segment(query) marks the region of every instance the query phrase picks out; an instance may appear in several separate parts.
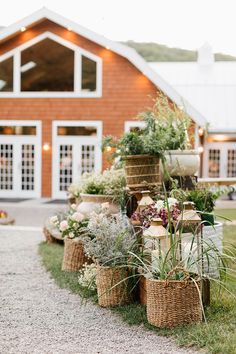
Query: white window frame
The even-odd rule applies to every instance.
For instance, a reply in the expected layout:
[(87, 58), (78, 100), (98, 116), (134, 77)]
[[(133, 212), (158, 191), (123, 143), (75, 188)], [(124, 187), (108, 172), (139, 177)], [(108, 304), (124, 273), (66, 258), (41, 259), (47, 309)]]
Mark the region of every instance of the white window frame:
[(204, 149), (203, 170), (203, 174), (204, 178), (208, 178), (209, 176), (208, 177), (209, 170), (208, 172), (209, 164), (209, 150), (215, 149), (220, 150), (220, 165), (219, 178), (228, 178), (227, 176), (228, 162), (228, 150), (231, 149), (236, 149), (236, 142), (223, 142), (219, 141), (217, 142), (206, 142)]
[[(36, 187), (35, 191), (30, 191), (32, 196), (30, 196), (28, 192), (22, 191), (17, 194), (13, 191), (14, 192), (7, 191), (4, 196), (11, 198), (11, 197), (28, 198), (41, 198), (42, 169), (42, 122), (39, 120), (0, 120), (0, 126), (36, 126), (36, 135), (8, 135), (0, 134), (0, 142), (4, 144), (5, 143), (12, 143), (8, 138), (12, 138), (14, 145), (14, 141), (19, 142), (23, 144), (34, 144), (37, 148), (37, 152), (35, 152), (35, 181)], [(18, 160), (20, 159), (20, 155), (13, 157)], [(13, 173), (18, 174), (18, 170), (13, 170)]]
[[(10, 57), (13, 57), (13, 92), (0, 92), (0, 98), (2, 97), (6, 98), (13, 97), (28, 97), (32, 98), (37, 97), (43, 98), (44, 97), (65, 97), (63, 98), (72, 97), (80, 97), (97, 98), (102, 97), (102, 59), (99, 57), (91, 53), (53, 33), (48, 31), (47, 31), (8, 52), (0, 56), (0, 62), (4, 61)], [(21, 82), (21, 77), (20, 73), (21, 63), (21, 51), (22, 51), (34, 45), (47, 38), (52, 40), (74, 51), (74, 91), (52, 92), (20, 92)], [(96, 91), (92, 92), (82, 92), (82, 69), (81, 65), (82, 59), (82, 55), (87, 57), (92, 60), (96, 62), (97, 66), (96, 77)]]
[(131, 128), (144, 128), (145, 126), (145, 122), (141, 121), (137, 121), (133, 120), (134, 121), (126, 121), (124, 127), (125, 134), (126, 133), (131, 131)]
[[(102, 152), (101, 148), (102, 142), (102, 121), (97, 120), (89, 121), (85, 120), (81, 121), (74, 120), (55, 120), (52, 124), (52, 148), (53, 151), (52, 156), (52, 198), (66, 198), (66, 192), (58, 192), (58, 184), (55, 182), (58, 177), (58, 169), (59, 163), (57, 154), (55, 155), (56, 151), (56, 147), (59, 142), (63, 144), (69, 144), (74, 142), (76, 138), (80, 140), (80, 142), (86, 144), (87, 142), (97, 144), (99, 149), (95, 156), (97, 169), (96, 167), (95, 172), (101, 172), (102, 168)], [(62, 126), (78, 126), (76, 127), (85, 126), (91, 126), (97, 128), (97, 137), (87, 136), (83, 136), (57, 135), (57, 128)]]

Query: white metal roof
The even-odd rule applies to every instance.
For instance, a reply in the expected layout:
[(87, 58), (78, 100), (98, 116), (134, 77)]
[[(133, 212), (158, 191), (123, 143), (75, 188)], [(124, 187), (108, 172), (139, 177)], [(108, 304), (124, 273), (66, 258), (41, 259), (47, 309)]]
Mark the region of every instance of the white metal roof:
[(205, 118), (209, 125), (209, 132), (215, 132), (236, 133), (236, 62), (216, 62), (206, 65), (202, 65), (198, 62), (156, 62), (152, 63), (149, 63), (151, 68), (158, 74), (159, 74), (174, 87), (176, 91), (187, 99)]
[(95, 42), (104, 47), (108, 48), (118, 54), (126, 58), (140, 71), (157, 87), (179, 106), (183, 106), (184, 105), (187, 112), (197, 124), (202, 126), (206, 124), (204, 117), (189, 103), (187, 99), (183, 98), (173, 87), (151, 68), (151, 67), (134, 49), (119, 43), (112, 41), (73, 22), (44, 7), (39, 10), (19, 21), (7, 27), (0, 31), (0, 44), (8, 38), (20, 31), (21, 27), (26, 27), (38, 22), (45, 18), (46, 18), (66, 28), (69, 28), (75, 32)]

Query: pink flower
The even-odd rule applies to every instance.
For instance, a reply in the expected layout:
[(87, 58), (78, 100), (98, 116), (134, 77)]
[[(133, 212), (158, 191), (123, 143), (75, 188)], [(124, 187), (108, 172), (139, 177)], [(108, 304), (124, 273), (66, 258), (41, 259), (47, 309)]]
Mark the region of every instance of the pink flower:
[(79, 222), (83, 220), (84, 219), (84, 215), (78, 212), (74, 212), (76, 213), (73, 213), (71, 217), (70, 216), (71, 220), (73, 220)]
[(66, 220), (62, 220), (64, 221), (61, 221), (60, 225), (60, 229), (62, 232), (66, 230), (67, 230), (68, 226), (68, 222)]

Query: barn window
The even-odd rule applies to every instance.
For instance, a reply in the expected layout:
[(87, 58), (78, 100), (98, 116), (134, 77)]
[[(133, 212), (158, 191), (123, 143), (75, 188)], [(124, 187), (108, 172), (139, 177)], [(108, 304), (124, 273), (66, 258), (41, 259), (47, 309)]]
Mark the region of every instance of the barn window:
[(97, 66), (95, 61), (83, 55), (82, 56), (82, 91), (87, 92), (91, 92), (96, 91), (96, 73), (97, 69), (96, 66)]
[(11, 57), (9, 58), (4, 60), (0, 62), (0, 92), (9, 92), (13, 91), (13, 57)]
[(26, 42), (0, 57), (0, 97), (7, 97), (12, 96), (17, 97), (101, 97), (102, 93), (102, 59), (96, 55), (53, 33), (49, 32), (45, 32)]
[(68, 91), (74, 91), (74, 51), (48, 38), (46, 38), (21, 52), (21, 91), (35, 92), (44, 91), (51, 91), (55, 92)]

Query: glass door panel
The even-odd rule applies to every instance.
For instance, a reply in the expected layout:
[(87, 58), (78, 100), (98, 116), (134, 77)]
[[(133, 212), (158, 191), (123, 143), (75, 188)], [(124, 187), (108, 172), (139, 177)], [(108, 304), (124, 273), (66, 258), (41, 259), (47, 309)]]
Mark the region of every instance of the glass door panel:
[(0, 144), (0, 191), (12, 191), (13, 189), (13, 145), (11, 144)]

